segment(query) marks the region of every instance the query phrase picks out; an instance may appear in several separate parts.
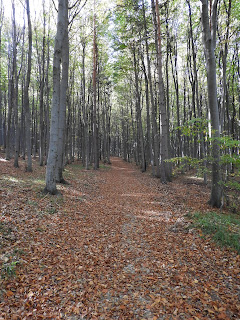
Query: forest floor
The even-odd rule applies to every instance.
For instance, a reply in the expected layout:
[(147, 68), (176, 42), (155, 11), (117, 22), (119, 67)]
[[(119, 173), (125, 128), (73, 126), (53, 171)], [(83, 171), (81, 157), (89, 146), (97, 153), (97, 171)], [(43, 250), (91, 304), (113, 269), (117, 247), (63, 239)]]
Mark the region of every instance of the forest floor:
[(34, 173), (25, 173), (23, 160), (19, 169), (13, 168), (13, 161), (0, 161), (0, 201), (1, 205), (0, 236), (0, 263), (2, 270), (2, 278), (0, 282), (0, 319), (67, 319), (71, 320), (84, 319), (152, 319), (240, 319), (240, 257), (235, 251), (217, 246), (209, 237), (203, 237), (200, 231), (190, 226), (186, 214), (198, 211), (208, 211), (213, 210), (206, 204), (210, 190), (196, 180), (184, 178), (177, 179), (171, 183), (163, 185), (147, 173), (142, 174), (135, 165), (123, 162), (120, 158), (112, 158), (112, 165), (102, 165), (99, 171), (84, 170), (79, 162), (66, 166), (65, 177), (70, 184), (59, 186), (62, 196), (43, 195), (45, 169), (34, 163)]

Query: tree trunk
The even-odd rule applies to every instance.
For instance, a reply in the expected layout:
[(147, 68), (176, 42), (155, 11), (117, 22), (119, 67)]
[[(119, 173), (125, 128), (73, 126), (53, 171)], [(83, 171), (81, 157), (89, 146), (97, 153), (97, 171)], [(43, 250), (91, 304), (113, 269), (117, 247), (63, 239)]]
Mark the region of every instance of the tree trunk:
[(96, 49), (97, 51), (96, 45), (97, 47), (96, 40), (96, 25), (95, 0), (94, 2), (94, 8), (93, 27), (93, 157), (94, 169), (97, 170), (98, 168), (98, 158), (97, 141), (98, 137), (97, 136), (97, 93), (96, 83), (97, 63), (97, 56)]
[(161, 156), (160, 163), (160, 169), (161, 183), (165, 183), (171, 180), (171, 175), (169, 163), (166, 161), (169, 159), (168, 146), (168, 138), (169, 134), (168, 129), (169, 128), (167, 115), (166, 108), (165, 92), (163, 80), (162, 67), (162, 56), (161, 33), (160, 20), (158, 0), (156, 0), (156, 4), (155, 8), (156, 18), (155, 28), (157, 32), (157, 40), (156, 44), (158, 73), (158, 77), (159, 101), (161, 121), (160, 124), (161, 124), (160, 155)]
[[(197, 110), (198, 114), (198, 118), (202, 118), (202, 113), (200, 108), (199, 97), (199, 89), (198, 80), (197, 65), (195, 47), (193, 36), (192, 16), (190, 0), (186, 0), (189, 8), (189, 16), (190, 34), (191, 46), (192, 50), (193, 68), (194, 73), (193, 75), (194, 79), (194, 83), (193, 90), (195, 91), (194, 96), (195, 97), (196, 97)], [(204, 133), (200, 132), (200, 158), (205, 160), (203, 160), (204, 169), (206, 169), (206, 165), (204, 143), (204, 139), (203, 134)], [(204, 183), (207, 184), (207, 177), (206, 170), (204, 170)], [(194, 105), (195, 103), (195, 98), (194, 100)]]
[(173, 47), (174, 60), (174, 64), (173, 62), (173, 58), (171, 53), (171, 60), (172, 72), (174, 84), (176, 95), (176, 100), (177, 120), (177, 140), (176, 138), (177, 146), (176, 145), (177, 152), (177, 157), (181, 157), (182, 155), (182, 145), (180, 127), (180, 112), (179, 93), (179, 89), (178, 72), (177, 57), (178, 59), (177, 52), (177, 40), (175, 37), (174, 49)]
[(46, 125), (45, 130), (46, 144), (45, 142), (46, 157), (45, 164), (47, 164), (48, 152), (49, 148), (50, 134), (50, 100), (49, 95), (50, 97), (49, 77), (49, 73), (50, 57), (50, 27), (48, 30), (47, 50), (47, 56), (46, 75), (46, 81), (45, 85), (46, 95), (46, 102), (45, 119), (45, 123)]
[(57, 162), (56, 181), (62, 183), (66, 182), (63, 178), (64, 160), (64, 154), (65, 138), (66, 110), (67, 97), (68, 83), (69, 59), (69, 50), (68, 27), (68, 0), (65, 0), (64, 21), (64, 34), (62, 42), (62, 52), (61, 61), (62, 65), (60, 87), (60, 92), (59, 115), (58, 139), (58, 153)]
[(82, 42), (83, 51), (82, 52), (82, 99), (83, 119), (83, 127), (84, 147), (84, 156), (83, 163), (85, 167), (86, 170), (90, 169), (89, 168), (89, 148), (88, 141), (89, 137), (88, 126), (88, 119), (86, 107), (86, 88), (85, 69), (85, 53), (86, 43), (84, 39)]
[(136, 99), (136, 110), (137, 130), (137, 145), (139, 150), (138, 151), (138, 158), (141, 158), (141, 168), (142, 172), (146, 172), (146, 165), (144, 145), (143, 130), (142, 126), (141, 107), (141, 102), (139, 90), (139, 83), (137, 65), (136, 53), (136, 49), (134, 45), (133, 44), (133, 48), (134, 68), (135, 79)]
[(205, 51), (207, 67), (208, 100), (209, 107), (211, 116), (212, 134), (213, 138), (212, 143), (212, 154), (213, 158), (212, 169), (212, 180), (211, 197), (209, 202), (211, 206), (219, 208), (221, 205), (222, 196), (222, 192), (220, 184), (221, 180), (220, 171), (220, 149), (218, 140), (220, 136), (219, 119), (219, 114), (217, 98), (216, 70), (215, 52), (216, 38), (217, 7), (218, 0), (214, 0), (212, 9), (211, 22), (211, 29), (210, 29), (208, 9), (208, 0), (201, 0), (202, 4), (202, 15), (203, 37), (203, 42), (205, 47)]
[(44, 153), (45, 149), (44, 132), (45, 131), (44, 126), (44, 94), (45, 74), (45, 38), (46, 22), (45, 9), (43, 6), (43, 30), (42, 51), (42, 59), (39, 59), (39, 67), (40, 85), (39, 114), (39, 165), (43, 167), (44, 161)]
[[(2, 106), (3, 94), (2, 89), (1, 87), (0, 94), (0, 147), (3, 146), (4, 146), (4, 128), (3, 124), (4, 124), (3, 110)], [(2, 0), (1, 0), (0, 9), (0, 49), (2, 46), (2, 35), (3, 17), (4, 17), (3, 12), (3, 5)], [(0, 50), (0, 80), (2, 77), (2, 50)]]
[[(146, 51), (147, 61), (147, 65), (149, 84), (150, 97), (151, 105), (151, 112), (152, 130), (153, 134), (152, 135), (152, 140), (154, 156), (154, 163), (152, 163), (152, 166), (156, 165), (156, 169), (155, 176), (159, 178), (160, 176), (159, 157), (160, 149), (160, 145), (158, 132), (157, 125), (157, 118), (156, 105), (154, 99), (152, 80), (151, 67), (149, 52), (149, 47), (147, 39), (148, 37), (146, 19), (144, 1), (143, 3), (143, 8), (144, 12), (143, 17), (144, 21), (145, 41)], [(154, 1), (152, 1), (153, 19), (155, 24), (156, 20), (156, 15), (154, 9)], [(157, 38), (157, 33), (156, 35), (156, 40)], [(155, 28), (155, 32), (156, 34), (156, 30)]]
[(31, 145), (31, 132), (30, 134), (31, 122), (30, 112), (29, 101), (29, 89), (31, 72), (31, 68), (32, 48), (32, 29), (31, 24), (30, 13), (29, 0), (26, 0), (26, 8), (28, 20), (28, 43), (29, 41), (28, 50), (28, 60), (27, 71), (26, 82), (24, 90), (24, 95), (25, 115), (26, 127), (25, 129), (26, 133), (26, 137), (27, 157), (27, 162), (26, 171), (31, 172), (32, 170), (32, 166)]
[[(59, 126), (60, 108), (60, 96), (65, 94), (60, 92), (61, 72), (61, 67), (62, 53), (66, 28), (66, 18), (65, 18), (68, 14), (68, 0), (59, 0), (58, 13), (57, 32), (55, 40), (54, 54), (53, 63), (53, 84), (52, 107), (51, 120), (50, 137), (48, 157), (47, 163), (45, 192), (48, 192), (52, 194), (57, 194), (56, 181), (56, 177), (58, 166), (58, 156), (60, 157), (60, 161), (62, 161), (62, 155), (58, 155), (59, 147), (59, 132), (60, 124)], [(66, 80), (64, 80), (63, 85), (63, 90), (66, 85)], [(66, 67), (66, 63), (63, 67)], [(66, 75), (66, 70), (64, 74)]]

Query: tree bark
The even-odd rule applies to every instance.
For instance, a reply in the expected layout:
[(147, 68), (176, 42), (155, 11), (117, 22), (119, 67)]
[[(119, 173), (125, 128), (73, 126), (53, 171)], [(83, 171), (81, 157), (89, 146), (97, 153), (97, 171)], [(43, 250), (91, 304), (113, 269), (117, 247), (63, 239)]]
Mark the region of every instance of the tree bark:
[[(3, 146), (4, 146), (4, 121), (2, 104), (3, 98), (3, 93), (1, 89), (0, 92), (0, 147)], [(0, 9), (0, 48), (2, 47), (2, 36), (3, 18), (4, 17), (3, 10), (3, 5), (2, 0), (1, 0)], [(2, 52), (0, 49), (0, 79), (2, 78)]]
[[(60, 94), (61, 70), (61, 64), (66, 25), (65, 17), (68, 15), (68, 0), (59, 0), (58, 11), (57, 34), (56, 34), (54, 50), (53, 67), (53, 86), (52, 105), (51, 120), (50, 137), (48, 157), (47, 163), (45, 192), (53, 194), (57, 194), (56, 182), (56, 178), (58, 166), (58, 156), (60, 157), (60, 161), (62, 161), (62, 155), (57, 154), (59, 150), (59, 146), (60, 110), (60, 100), (61, 92)], [(66, 88), (66, 79), (63, 83), (63, 88)], [(66, 75), (66, 70), (64, 74)]]
[(69, 50), (68, 27), (68, 0), (65, 0), (64, 21), (64, 34), (62, 42), (62, 57), (61, 55), (62, 71), (60, 85), (60, 93), (59, 112), (59, 116), (58, 139), (58, 153), (57, 162), (56, 181), (61, 183), (66, 181), (63, 178), (64, 159), (64, 155), (65, 137), (66, 109), (67, 98), (68, 84), (69, 59)]
[(43, 167), (44, 161), (45, 142), (44, 139), (45, 138), (44, 131), (45, 131), (44, 126), (44, 95), (45, 75), (45, 42), (46, 38), (45, 36), (46, 24), (45, 9), (43, 4), (43, 29), (42, 50), (42, 59), (39, 59), (39, 68), (40, 84), (39, 115), (39, 165)]
[(161, 119), (160, 123), (161, 127), (160, 152), (161, 159), (160, 160), (160, 174), (161, 182), (164, 183), (171, 181), (171, 172), (169, 164), (167, 161), (169, 159), (168, 146), (168, 134), (169, 136), (168, 127), (169, 129), (166, 108), (165, 90), (164, 87), (162, 69), (162, 56), (161, 33), (160, 18), (158, 0), (156, 0), (155, 10), (156, 16), (156, 20), (155, 27), (157, 35), (156, 49), (157, 53), (158, 80), (159, 99), (160, 115)]
[(212, 134), (213, 138), (212, 143), (212, 154), (213, 158), (212, 169), (212, 181), (211, 196), (209, 202), (211, 206), (219, 208), (222, 202), (222, 192), (220, 182), (221, 182), (220, 167), (220, 152), (219, 141), (220, 135), (219, 118), (219, 114), (217, 98), (216, 68), (215, 54), (216, 38), (217, 9), (218, 0), (214, 0), (212, 9), (211, 22), (211, 29), (210, 26), (208, 8), (208, 0), (201, 0), (202, 4), (202, 15), (203, 37), (203, 41), (205, 50), (207, 69), (208, 98), (208, 102), (211, 116)]
[(139, 83), (137, 66), (136, 51), (135, 45), (133, 45), (133, 49), (134, 67), (135, 80), (136, 98), (136, 110), (137, 130), (137, 145), (139, 150), (138, 151), (138, 158), (141, 158), (141, 168), (142, 172), (146, 172), (146, 165), (144, 145), (143, 130), (142, 125), (141, 106), (141, 102), (139, 88)]
[[(149, 103), (151, 106), (151, 114), (152, 130), (153, 134), (149, 133), (149, 138), (151, 139), (150, 148), (150, 154), (152, 170), (152, 174), (157, 177), (160, 177), (159, 158), (159, 142), (157, 129), (156, 116), (156, 107), (154, 101), (154, 99), (152, 81), (151, 66), (149, 53), (148, 34), (146, 19), (146, 14), (145, 9), (144, 0), (142, 1), (143, 19), (144, 29), (145, 45), (146, 49), (147, 67), (147, 73), (145, 77), (146, 81), (148, 81), (149, 87), (150, 98)], [(156, 173), (155, 170), (155, 166), (153, 165), (156, 165)], [(148, 88), (145, 89), (148, 90)]]
[(25, 127), (26, 137), (27, 157), (27, 162), (26, 171), (31, 172), (32, 170), (32, 165), (31, 144), (31, 134), (30, 130), (31, 126), (31, 119), (29, 103), (29, 90), (31, 71), (32, 48), (32, 28), (31, 24), (30, 13), (29, 0), (26, 0), (26, 8), (28, 20), (28, 43), (29, 41), (28, 48), (28, 62), (27, 69), (26, 82), (24, 90), (24, 97), (25, 115), (25, 119), (26, 123)]
[(96, 49), (97, 51), (96, 36), (96, 14), (95, 9), (96, 11), (95, 4), (95, 0), (94, 1), (94, 8), (93, 27), (93, 157), (94, 169), (97, 170), (98, 168), (98, 148), (97, 138), (98, 140), (97, 133), (97, 92), (96, 84), (97, 64), (97, 54)]

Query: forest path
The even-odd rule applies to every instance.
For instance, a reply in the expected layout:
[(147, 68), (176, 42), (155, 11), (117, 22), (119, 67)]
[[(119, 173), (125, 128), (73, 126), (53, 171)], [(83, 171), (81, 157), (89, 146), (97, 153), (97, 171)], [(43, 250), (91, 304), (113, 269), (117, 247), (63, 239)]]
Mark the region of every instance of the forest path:
[[(117, 158), (112, 158), (112, 165), (98, 171), (90, 171), (80, 170), (79, 164), (74, 164), (66, 168), (65, 174), (71, 185), (61, 187), (63, 197), (41, 196), (35, 201), (32, 194), (27, 194), (29, 186), (25, 185), (19, 191), (9, 192), (11, 208), (18, 206), (18, 211), (12, 210), (11, 220), (16, 231), (13, 248), (24, 248), (25, 253), (22, 257), (16, 278), (4, 281), (5, 289), (0, 304), (0, 319), (139, 319), (240, 319), (240, 296), (239, 255), (225, 249), (221, 250), (210, 241), (202, 239), (197, 231), (187, 229), (184, 217), (191, 202), (199, 209), (206, 200), (206, 190), (196, 185), (189, 186), (177, 182), (164, 185), (147, 174), (140, 173), (138, 168)], [(24, 174), (17, 173), (17, 177), (23, 179)]]

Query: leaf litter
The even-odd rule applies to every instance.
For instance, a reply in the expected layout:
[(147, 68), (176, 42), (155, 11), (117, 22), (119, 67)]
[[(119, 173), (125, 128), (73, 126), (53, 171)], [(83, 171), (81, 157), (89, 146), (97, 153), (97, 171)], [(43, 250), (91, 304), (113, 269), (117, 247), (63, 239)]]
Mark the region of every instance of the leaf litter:
[(1, 174), (0, 261), (1, 265), (17, 262), (15, 277), (6, 276), (1, 278), (0, 301), (0, 319), (117, 319), (240, 319), (240, 258), (235, 251), (218, 247), (208, 238), (203, 239), (199, 231), (190, 228), (185, 216), (189, 211), (212, 210), (206, 203), (210, 190), (200, 185), (185, 185), (181, 179), (163, 186), (159, 180), (153, 178), (147, 173), (139, 173), (137, 167), (114, 157), (109, 170), (90, 171), (82, 170), (77, 162), (67, 167), (66, 174), (69, 185), (59, 186), (62, 196), (43, 195), (41, 191), (44, 186), (44, 168), (39, 168), (35, 162), (33, 174), (25, 173), (23, 161), (20, 169), (13, 168), (12, 162), (0, 162)]

